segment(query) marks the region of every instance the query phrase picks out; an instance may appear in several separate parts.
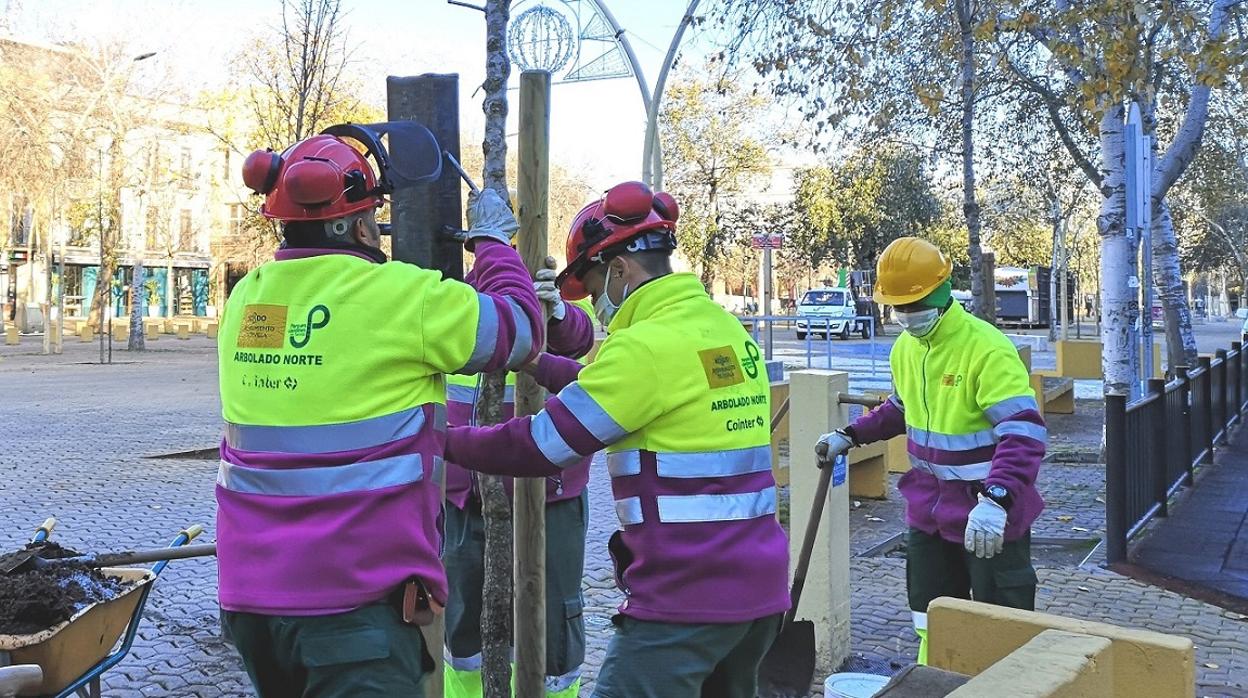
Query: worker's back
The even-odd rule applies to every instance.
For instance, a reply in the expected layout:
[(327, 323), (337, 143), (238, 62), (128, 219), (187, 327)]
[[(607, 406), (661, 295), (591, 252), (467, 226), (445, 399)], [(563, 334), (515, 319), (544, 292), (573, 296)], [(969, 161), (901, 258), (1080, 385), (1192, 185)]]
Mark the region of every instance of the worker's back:
[[(739, 321), (713, 302), (692, 274), (672, 274), (650, 282), (633, 292), (622, 306), (594, 363), (582, 373), (576, 384), (629, 434), (609, 446), (607, 458), (621, 531), (610, 542), (619, 585), (629, 597), (620, 610), (627, 615), (645, 620), (697, 623), (732, 623), (756, 619), (787, 610), (787, 541), (775, 517), (775, 484), (770, 470), (769, 385), (760, 352)], [(559, 395), (565, 402), (577, 399), (566, 389)]]
[(333, 613), (376, 601), (412, 576), (422, 578), (436, 598), (446, 599), (445, 575), (438, 559), (437, 515), (441, 504), (437, 483), (445, 432), (445, 388), (442, 373), (465, 367), (495, 353), (492, 333), (498, 326), (497, 305), (465, 284), (441, 281), (438, 273), (399, 263), (377, 264), (350, 253), (314, 253), (290, 255), (256, 269), (237, 285), (225, 309), (219, 342), (221, 395), (226, 431), (218, 482), (221, 602), (229, 610), (298, 615)]

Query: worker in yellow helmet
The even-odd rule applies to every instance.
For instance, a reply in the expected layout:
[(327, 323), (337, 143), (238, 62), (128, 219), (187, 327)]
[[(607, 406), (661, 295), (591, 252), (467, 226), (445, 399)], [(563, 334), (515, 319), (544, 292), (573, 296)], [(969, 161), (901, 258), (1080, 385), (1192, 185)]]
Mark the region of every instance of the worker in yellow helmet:
[(824, 435), (815, 447), (822, 467), (851, 448), (906, 434), (911, 468), (901, 479), (898, 486), (906, 501), (907, 538), (907, 588), (915, 629), (921, 640), (919, 662), (926, 663), (926, 610), (933, 598), (949, 596), (1032, 610), (1037, 579), (1030, 558), (1030, 527), (1045, 505), (1035, 485), (1048, 434), (1024, 365), (1011, 341), (995, 327), (969, 314), (952, 299), (951, 263), (932, 243), (908, 236), (894, 241), (887, 247), (877, 263), (876, 303), (892, 305), (904, 332), (892, 347), (890, 362), (895, 391), (885, 403), (847, 427)]

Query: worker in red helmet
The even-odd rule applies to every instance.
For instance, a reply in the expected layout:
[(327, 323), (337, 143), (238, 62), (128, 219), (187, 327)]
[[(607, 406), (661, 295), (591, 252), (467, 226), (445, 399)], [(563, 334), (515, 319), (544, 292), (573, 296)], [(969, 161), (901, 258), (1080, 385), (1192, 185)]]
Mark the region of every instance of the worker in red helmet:
[[(283, 153), (253, 152), (244, 165), (244, 182), (265, 198), (262, 214), (281, 223), (283, 241), (273, 260), (252, 271), (236, 285), (224, 309), (219, 340), (220, 389), (225, 428), (216, 490), (220, 604), (225, 632), (231, 637), (260, 696), (420, 696), (422, 676), (435, 666), (418, 627), (432, 622), (448, 599), (447, 579), (440, 557), (441, 474), (446, 427), (445, 374), (512, 369), (533, 359), (547, 325), (528, 273), (510, 242), (519, 226), (502, 198), (489, 190), (469, 200), (467, 243), (476, 255), (476, 288), (412, 265), (386, 261), (375, 212), (393, 186), (387, 154), (374, 131), (346, 125), (296, 143)], [(345, 137), (359, 141), (379, 165), (379, 173)]]
[(593, 296), (596, 314), (610, 333), (589, 365), (545, 354), (527, 369), (554, 394), (539, 413), (490, 427), (454, 427), (448, 432), (447, 457), (482, 472), (516, 476), (557, 476), (589, 454), (605, 449), (619, 527), (608, 543), (618, 587), (625, 595), (594, 695), (612, 698), (681, 697), (754, 698), (759, 664), (779, 629), (782, 613), (789, 608), (787, 539), (776, 518), (775, 483), (771, 475), (769, 385), (759, 349), (739, 321), (712, 300), (695, 275), (671, 270), (678, 210), (675, 200), (636, 181), (618, 185), (577, 214), (568, 238), (568, 265), (558, 279), (565, 300)]

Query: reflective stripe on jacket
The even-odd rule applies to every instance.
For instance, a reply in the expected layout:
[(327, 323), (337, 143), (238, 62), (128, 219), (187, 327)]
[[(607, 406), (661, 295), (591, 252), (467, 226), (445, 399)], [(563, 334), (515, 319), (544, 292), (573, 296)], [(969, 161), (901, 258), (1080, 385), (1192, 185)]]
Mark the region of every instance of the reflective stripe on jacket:
[[(593, 346), (594, 332), (592, 304), (585, 300), (568, 303), (563, 320), (551, 320), (547, 326), (547, 353), (575, 358), (583, 358)], [(452, 426), (475, 425), (474, 415), (481, 376), (447, 375), (447, 396), (448, 424)], [(558, 475), (547, 477), (547, 503), (580, 497), (588, 481), (591, 456), (586, 456), (580, 463), (566, 468)], [(470, 471), (455, 463), (446, 463), (446, 501), (460, 509), (465, 508), (475, 481)], [(514, 417), (515, 383), (516, 373), (507, 373), (502, 418), (507, 419)], [(503, 482), (509, 494), (513, 486), (509, 477)]]
[(775, 517), (775, 483), (770, 470), (770, 391), (760, 351), (736, 319), (712, 301), (693, 274), (670, 274), (642, 285), (624, 300), (594, 361), (547, 403), (540, 414), (493, 427), (452, 429), (448, 435), (448, 454), (485, 471), (516, 475), (546, 475), (606, 447), (619, 528), (609, 544), (619, 587), (627, 594), (620, 613), (640, 619), (684, 623), (737, 623), (781, 612), (789, 606), (787, 540)]
[(967, 516), (976, 503), (980, 483), (1003, 485), (1013, 498), (1006, 529), (1006, 540), (1015, 540), (1026, 534), (1045, 505), (1035, 485), (1047, 441), (1047, 430), (1018, 351), (999, 329), (971, 315), (954, 302), (928, 336), (918, 339), (905, 332), (896, 342), (889, 357), (896, 394), (882, 406), (855, 421), (852, 428), (858, 443), (868, 443), (906, 433), (911, 468), (898, 484), (907, 501), (907, 524), (953, 542), (962, 542)]
[(404, 580), (418, 575), (439, 601), (447, 598), (446, 578), (439, 557), (440, 476), (446, 423), (444, 373), (514, 368), (531, 359), (545, 329), (528, 274), (515, 251), (507, 245), (478, 243), (479, 291), (461, 282), (442, 281), (439, 273), (396, 262), (381, 264), (346, 250), (288, 249), (238, 282), (225, 308), (219, 341), (220, 387), (225, 428), (216, 492), (220, 603), (227, 610), (276, 615), (317, 615), (343, 612), (385, 597)]

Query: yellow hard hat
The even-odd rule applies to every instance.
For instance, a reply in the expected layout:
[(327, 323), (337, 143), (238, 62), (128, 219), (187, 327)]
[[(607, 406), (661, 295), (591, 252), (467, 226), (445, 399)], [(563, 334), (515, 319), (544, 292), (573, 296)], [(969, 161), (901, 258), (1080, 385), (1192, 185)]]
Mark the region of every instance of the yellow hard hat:
[(877, 262), (877, 277), (873, 297), (876, 303), (896, 306), (915, 303), (933, 292), (951, 276), (952, 263), (935, 245), (917, 237), (903, 237), (895, 240), (887, 246)]

